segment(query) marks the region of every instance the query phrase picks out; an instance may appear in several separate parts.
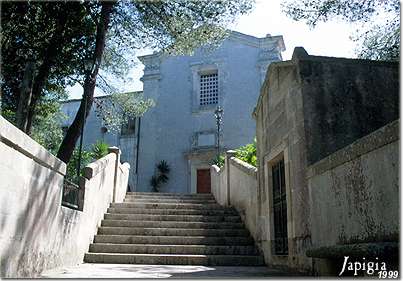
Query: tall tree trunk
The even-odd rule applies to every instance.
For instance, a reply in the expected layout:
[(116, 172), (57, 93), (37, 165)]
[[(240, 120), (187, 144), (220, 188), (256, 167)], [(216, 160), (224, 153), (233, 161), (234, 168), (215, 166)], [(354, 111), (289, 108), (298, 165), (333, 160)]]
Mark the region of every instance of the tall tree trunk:
[(36, 106), (38, 102), (42, 96), (43, 90), (48, 79), (51, 69), (55, 62), (57, 56), (60, 51), (63, 47), (63, 42), (64, 31), (66, 28), (68, 16), (64, 9), (60, 9), (59, 14), (58, 20), (56, 25), (56, 29), (43, 56), (43, 63), (39, 66), (37, 75), (34, 79), (34, 83), (32, 87), (32, 97), (28, 106), (27, 114), (24, 115), (22, 122), (26, 123), (24, 132), (28, 134), (31, 132), (33, 119), (35, 114)]
[(22, 131), (26, 132), (27, 128), (27, 118), (32, 96), (32, 89), (35, 69), (35, 65), (33, 61), (28, 61), (25, 68), (23, 78), (20, 89), (19, 93), (19, 97), (16, 115), (16, 119), (17, 127)]
[(70, 161), (77, 141), (81, 134), (81, 129), (83, 122), (84, 124), (92, 106), (97, 77), (105, 47), (105, 42), (111, 15), (115, 1), (103, 1), (100, 15), (100, 19), (97, 26), (96, 40), (93, 61), (93, 65), (91, 73), (87, 74), (86, 77), (83, 88), (84, 88), (83, 97), (87, 96), (81, 100), (80, 106), (74, 120), (68, 129), (60, 147), (58, 152), (57, 157), (66, 163)]

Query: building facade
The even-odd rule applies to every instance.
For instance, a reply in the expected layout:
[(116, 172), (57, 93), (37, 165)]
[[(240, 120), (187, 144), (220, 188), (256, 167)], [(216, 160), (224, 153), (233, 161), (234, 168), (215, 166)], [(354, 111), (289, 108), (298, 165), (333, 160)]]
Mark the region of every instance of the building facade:
[[(133, 134), (110, 136), (108, 132), (103, 133), (101, 120), (97, 120), (95, 113), (91, 112), (86, 126), (85, 143), (89, 144), (97, 138), (104, 139), (111, 144), (120, 146), (122, 153), (122, 160), (131, 163), (130, 189), (138, 191), (151, 191), (150, 179), (156, 173), (156, 165), (163, 159), (170, 165), (169, 180), (161, 188), (161, 192), (192, 193), (209, 191), (211, 162), (216, 157), (218, 140), (214, 112), (219, 105), (223, 110), (220, 138), (220, 151), (236, 148), (252, 142), (255, 136), (255, 122), (251, 115), (257, 100), (268, 67), (271, 62), (282, 60), (281, 52), (285, 49), (282, 36), (269, 36), (259, 38), (232, 31), (217, 49), (199, 48), (190, 56), (166, 56), (159, 53), (138, 57), (144, 65), (144, 74), (141, 79), (143, 83), (143, 93), (146, 98), (152, 98), (157, 104), (143, 115), (140, 120), (136, 120)], [(78, 109), (78, 102), (71, 101), (63, 104), (63, 110), (73, 112)]]
[(283, 265), (316, 274), (337, 276), (341, 271), (344, 257), (349, 256), (359, 262), (364, 257), (369, 261), (379, 260), (387, 263), (388, 270), (398, 267), (399, 231), (399, 142), (399, 63), (315, 56), (310, 55), (302, 48), (295, 48), (292, 60), (274, 63), (269, 68), (254, 114), (256, 121), (258, 170), (257, 213), (257, 241), (265, 256), (268, 265)]

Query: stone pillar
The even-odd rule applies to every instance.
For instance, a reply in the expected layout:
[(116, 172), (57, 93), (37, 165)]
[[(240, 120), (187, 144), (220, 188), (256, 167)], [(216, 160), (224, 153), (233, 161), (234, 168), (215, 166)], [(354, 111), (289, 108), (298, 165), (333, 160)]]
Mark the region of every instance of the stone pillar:
[(112, 202), (116, 202), (116, 191), (118, 180), (118, 172), (120, 161), (120, 156), (121, 152), (119, 148), (117, 147), (109, 147), (108, 150), (109, 153), (114, 153), (116, 154), (114, 172), (113, 191), (113, 197)]
[(230, 198), (230, 161), (231, 157), (235, 157), (236, 151), (232, 150), (228, 150), (227, 152), (226, 150), (225, 163), (225, 170), (227, 178), (227, 187), (226, 185), (227, 191), (227, 205), (229, 206), (231, 205)]

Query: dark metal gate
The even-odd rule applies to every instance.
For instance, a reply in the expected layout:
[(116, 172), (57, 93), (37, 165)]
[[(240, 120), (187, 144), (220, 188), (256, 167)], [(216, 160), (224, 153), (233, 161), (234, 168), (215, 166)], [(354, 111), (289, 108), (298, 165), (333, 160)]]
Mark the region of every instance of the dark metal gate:
[(275, 164), (272, 168), (273, 188), (273, 198), (274, 220), (274, 250), (275, 254), (280, 255), (287, 255), (288, 253), (287, 221), (287, 212), (286, 193), (285, 178), (284, 159)]

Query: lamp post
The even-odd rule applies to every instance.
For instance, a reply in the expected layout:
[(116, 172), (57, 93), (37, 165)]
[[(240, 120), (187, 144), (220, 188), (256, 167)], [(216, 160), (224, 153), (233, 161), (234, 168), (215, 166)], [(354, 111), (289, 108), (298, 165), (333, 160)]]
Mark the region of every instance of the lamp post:
[(220, 138), (221, 124), (222, 120), (223, 110), (219, 105), (215, 110), (214, 115), (216, 119), (217, 133), (217, 160), (219, 159), (220, 151)]
[[(83, 98), (84, 100), (84, 111), (81, 126), (80, 142), (79, 147), (79, 153), (77, 167), (77, 178), (81, 177), (80, 176), (81, 165), (82, 151), (83, 140), (85, 120), (87, 112), (87, 97), (88, 93), (84, 90)], [(91, 79), (90, 75), (93, 65), (93, 60), (91, 59), (85, 59), (84, 62), (85, 78), (84, 87), (87, 82), (87, 79)]]

